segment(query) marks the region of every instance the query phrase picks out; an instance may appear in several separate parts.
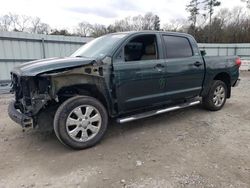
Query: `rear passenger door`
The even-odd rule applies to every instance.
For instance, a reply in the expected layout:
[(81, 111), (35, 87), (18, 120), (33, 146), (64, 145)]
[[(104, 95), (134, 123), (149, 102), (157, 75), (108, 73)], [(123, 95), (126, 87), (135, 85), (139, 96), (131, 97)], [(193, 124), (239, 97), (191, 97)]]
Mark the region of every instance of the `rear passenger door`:
[(170, 100), (175, 99), (190, 98), (199, 95), (202, 88), (202, 84), (204, 76), (204, 64), (203, 60), (200, 55), (199, 50), (196, 43), (194, 39), (183, 36), (167, 35), (162, 35), (163, 39), (164, 47), (166, 62), (166, 70), (165, 68), (166, 76), (166, 85), (165, 90)]

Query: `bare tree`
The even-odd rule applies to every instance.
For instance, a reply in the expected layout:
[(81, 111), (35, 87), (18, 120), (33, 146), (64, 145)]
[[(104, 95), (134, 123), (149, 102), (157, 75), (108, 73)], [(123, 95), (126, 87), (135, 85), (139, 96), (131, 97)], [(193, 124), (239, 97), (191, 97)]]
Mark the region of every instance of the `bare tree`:
[(17, 28), (17, 23), (19, 18), (20, 17), (16, 14), (9, 13), (8, 16), (9, 16), (11, 20), (11, 24), (12, 28), (11, 29), (15, 31), (19, 30)]
[(28, 29), (30, 25), (31, 19), (31, 17), (30, 16), (22, 15), (17, 17), (19, 18), (18, 19), (16, 25), (18, 26), (18, 30), (22, 32)]
[(144, 15), (145, 16), (140, 15), (132, 17), (127, 17), (121, 20), (120, 20), (115, 21), (115, 23), (107, 27), (108, 32), (114, 32), (129, 31), (134, 30), (132, 31), (149, 30), (160, 30), (160, 18), (156, 15), (150, 12), (149, 12)]
[(10, 17), (12, 30), (15, 31), (22, 31), (20, 32), (27, 31), (29, 29), (31, 22), (30, 24), (31, 20), (31, 17), (29, 16), (24, 15), (20, 15), (9, 13), (8, 16)]
[(165, 31), (170, 31), (177, 32), (175, 31), (182, 32), (187, 32), (188, 25), (187, 27), (186, 23), (187, 25), (187, 20), (185, 19), (175, 19), (171, 20), (169, 21), (171, 22), (164, 24), (162, 29)]
[(91, 36), (96, 37), (98, 37), (108, 33), (107, 29), (104, 25), (98, 24), (94, 24), (92, 27), (92, 29)]
[(247, 8), (249, 8), (250, 10), (250, 0), (241, 0), (241, 1), (246, 3)]
[(146, 30), (154, 30), (154, 25), (155, 15), (152, 14), (154, 13), (148, 12), (150, 13), (146, 13), (144, 16), (143, 21), (143, 29)]
[(142, 20), (143, 22), (143, 29), (146, 30), (159, 30), (160, 28), (160, 21), (159, 17), (151, 12), (149, 12), (145, 14)]
[(145, 26), (145, 22), (143, 16), (141, 15), (139, 15), (131, 18), (133, 19), (131, 21), (133, 22), (131, 24), (133, 29), (132, 30), (138, 31), (143, 30)]
[(77, 34), (81, 36), (84, 36), (85, 37), (91, 33), (92, 29), (92, 25), (89, 23), (84, 21), (79, 23), (77, 28), (76, 31), (77, 29)]
[(49, 33), (51, 29), (49, 25), (45, 23), (41, 23), (37, 26), (37, 30), (36, 33), (39, 34), (49, 34)]
[(1, 17), (0, 20), (0, 30), (5, 31), (10, 31), (12, 21), (9, 15), (5, 15)]
[(38, 17), (34, 17), (36, 18), (31, 18), (31, 26), (30, 30), (31, 28), (31, 33), (37, 33), (39, 25), (41, 24), (41, 19)]
[(224, 25), (227, 25), (232, 21), (234, 20), (230, 18), (233, 16), (229, 9), (228, 8), (224, 8), (220, 10), (215, 17), (219, 18), (220, 19), (221, 19)]
[[(42, 22), (40, 18), (38, 17), (31, 17), (29, 22), (29, 26), (30, 25), (28, 29), (25, 26), (25, 30), (31, 32), (29, 33), (44, 34), (48, 34), (50, 31), (50, 26), (47, 24)], [(28, 25), (27, 26), (28, 28)]]
[(113, 29), (111, 30), (114, 32), (121, 32), (126, 31), (135, 30), (133, 26), (131, 21), (131, 17), (126, 17), (126, 18), (121, 20), (115, 21), (115, 23), (109, 27)]

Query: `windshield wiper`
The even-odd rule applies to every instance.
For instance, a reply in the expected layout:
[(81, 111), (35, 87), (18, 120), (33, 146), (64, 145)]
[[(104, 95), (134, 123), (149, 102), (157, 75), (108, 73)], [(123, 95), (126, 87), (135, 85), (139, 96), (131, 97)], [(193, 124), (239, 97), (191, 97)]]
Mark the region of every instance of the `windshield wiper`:
[(76, 57), (83, 58), (87, 56), (83, 56), (77, 55), (79, 56), (74, 56)]

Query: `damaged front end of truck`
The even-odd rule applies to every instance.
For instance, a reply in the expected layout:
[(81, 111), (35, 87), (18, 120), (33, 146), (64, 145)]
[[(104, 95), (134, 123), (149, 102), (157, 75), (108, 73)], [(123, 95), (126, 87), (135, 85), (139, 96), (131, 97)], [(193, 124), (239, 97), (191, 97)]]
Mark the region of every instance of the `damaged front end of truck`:
[(42, 129), (53, 129), (53, 123), (54, 115), (57, 109), (64, 101), (73, 96), (78, 95), (96, 95), (108, 108), (110, 103), (107, 89), (108, 87), (105, 81), (105, 74), (109, 69), (110, 59), (106, 58), (103, 61), (85, 58), (69, 57), (71, 58), (58, 58), (41, 60), (25, 63), (16, 68), (11, 72), (12, 86), (12, 91), (15, 95), (15, 99), (9, 105), (8, 113), (12, 120), (19, 124), (24, 128), (32, 127)]

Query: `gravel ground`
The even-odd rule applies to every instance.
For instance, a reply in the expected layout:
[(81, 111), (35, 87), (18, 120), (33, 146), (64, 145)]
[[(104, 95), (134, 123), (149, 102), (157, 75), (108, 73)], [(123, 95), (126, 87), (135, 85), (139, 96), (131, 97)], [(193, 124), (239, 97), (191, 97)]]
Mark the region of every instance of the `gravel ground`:
[(74, 151), (65, 147), (58, 142), (54, 134), (50, 133), (43, 133), (32, 130), (23, 132), (21, 128), (9, 119), (7, 115), (7, 105), (12, 95), (0, 95), (0, 102), (0, 154), (0, 187), (101, 187), (127, 187), (131, 188), (160, 187), (250, 187), (250, 78), (250, 72), (241, 73), (242, 81), (238, 88), (233, 88), (232, 97), (221, 111), (211, 112), (204, 110), (199, 106), (181, 110), (121, 125), (112, 122), (103, 141), (95, 147), (80, 151)]

